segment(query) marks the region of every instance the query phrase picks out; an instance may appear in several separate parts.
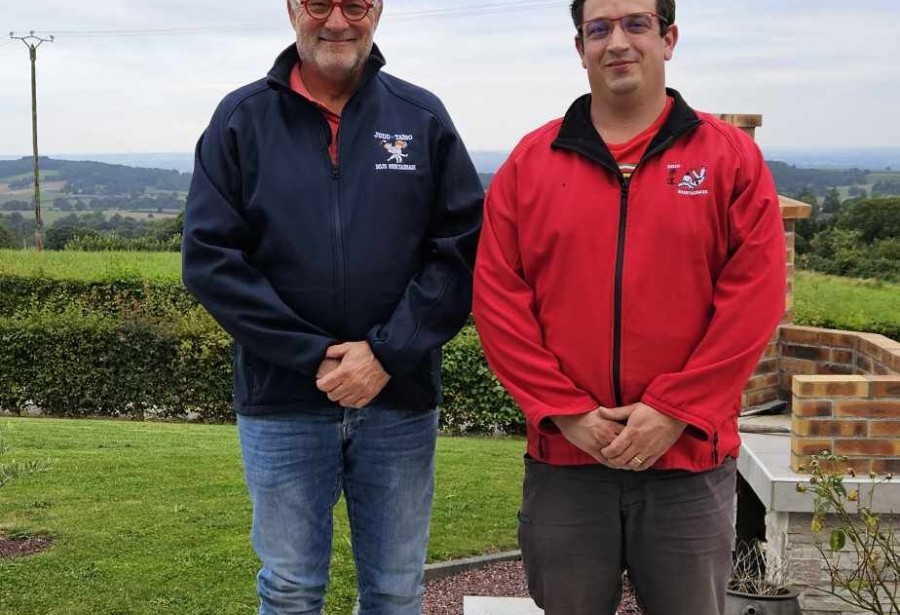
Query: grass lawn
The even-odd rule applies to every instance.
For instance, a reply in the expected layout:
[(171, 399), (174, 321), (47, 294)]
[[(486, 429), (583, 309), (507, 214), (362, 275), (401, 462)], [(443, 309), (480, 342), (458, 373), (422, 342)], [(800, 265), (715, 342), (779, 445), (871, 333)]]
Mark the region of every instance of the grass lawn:
[[(0, 490), (0, 532), (22, 536), (46, 533), (56, 541), (50, 550), (30, 557), (0, 560), (0, 613), (7, 615), (232, 615), (256, 613), (254, 577), (258, 565), (249, 542), (250, 508), (243, 481), (235, 426), (46, 419), (0, 418), (4, 439), (11, 449), (3, 460), (52, 459), (51, 470), (12, 481)], [(437, 480), (429, 559), (433, 561), (514, 547), (524, 442), (513, 439), (442, 438), (438, 443)], [(345, 508), (338, 506), (327, 614), (349, 615), (356, 594)]]
[(874, 280), (864, 280), (823, 275), (806, 271), (797, 271), (795, 281), (795, 320), (796, 324), (882, 333), (900, 341), (900, 285)]
[(0, 250), (0, 274), (34, 277), (62, 280), (97, 281), (110, 281), (125, 278), (137, 278), (155, 281), (180, 281), (181, 271), (181, 257), (180, 253), (138, 252), (96, 252), (46, 251), (42, 252), (13, 250)]

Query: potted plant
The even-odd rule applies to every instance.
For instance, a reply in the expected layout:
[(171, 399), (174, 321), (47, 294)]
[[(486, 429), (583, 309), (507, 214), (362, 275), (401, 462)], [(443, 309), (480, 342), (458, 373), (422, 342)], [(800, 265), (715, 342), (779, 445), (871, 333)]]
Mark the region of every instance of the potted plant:
[(735, 555), (732, 573), (727, 590), (724, 615), (801, 615), (798, 591), (790, 585), (787, 568), (783, 562), (774, 562), (771, 558), (767, 558), (759, 542), (739, 544)]

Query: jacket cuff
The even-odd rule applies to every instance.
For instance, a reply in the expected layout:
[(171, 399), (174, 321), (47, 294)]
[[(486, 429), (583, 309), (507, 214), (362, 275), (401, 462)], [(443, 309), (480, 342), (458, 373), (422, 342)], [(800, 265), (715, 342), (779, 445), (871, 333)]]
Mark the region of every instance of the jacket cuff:
[(567, 408), (544, 408), (532, 415), (529, 419), (533, 426), (543, 435), (555, 435), (560, 433), (559, 429), (553, 421), (552, 418), (556, 416), (572, 416), (591, 412), (599, 406), (594, 400), (590, 399), (581, 404)]
[(400, 353), (396, 352), (387, 344), (384, 341), (377, 338), (377, 331), (381, 328), (377, 326), (371, 329), (367, 334), (365, 340), (369, 345), (373, 353), (386, 372), (392, 376), (402, 376), (413, 372), (419, 364), (419, 360), (410, 361), (410, 353)]
[(708, 421), (704, 419), (665, 402), (655, 397), (651, 394), (645, 392), (641, 400), (641, 402), (657, 411), (683, 422), (701, 438), (705, 440), (711, 440), (715, 431), (715, 427)]

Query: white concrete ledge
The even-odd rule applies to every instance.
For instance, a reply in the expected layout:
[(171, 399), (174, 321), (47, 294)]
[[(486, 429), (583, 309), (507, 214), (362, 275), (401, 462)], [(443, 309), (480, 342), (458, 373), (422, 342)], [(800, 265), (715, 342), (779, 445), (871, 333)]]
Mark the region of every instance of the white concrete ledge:
[[(797, 492), (797, 484), (809, 484), (809, 475), (795, 473), (790, 467), (790, 454), (791, 440), (788, 434), (760, 434), (742, 433), (741, 451), (737, 464), (738, 471), (751, 487), (768, 511), (813, 513), (813, 494)], [(876, 487), (872, 506), (873, 512), (886, 513), (900, 512), (900, 477)], [(881, 478), (858, 477), (848, 478), (844, 482), (848, 490), (859, 489), (863, 502), (872, 484)]]
[(539, 609), (530, 598), (508, 598), (473, 596), (464, 596), (463, 603), (463, 615), (543, 615), (543, 610)]

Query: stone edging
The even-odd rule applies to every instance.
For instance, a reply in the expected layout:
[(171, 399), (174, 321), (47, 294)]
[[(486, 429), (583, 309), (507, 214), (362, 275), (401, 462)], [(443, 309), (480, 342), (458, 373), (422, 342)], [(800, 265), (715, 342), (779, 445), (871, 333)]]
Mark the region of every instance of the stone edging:
[[(424, 565), (424, 581), (428, 581), (442, 578), (470, 570), (477, 569), (491, 564), (508, 561), (521, 560), (521, 551), (516, 550), (494, 554), (490, 554), (440, 562)], [(359, 604), (357, 600), (351, 615), (359, 615)]]
[(471, 557), (467, 558), (438, 562), (426, 565), (424, 571), (424, 580), (427, 581), (438, 579), (460, 573), (466, 571), (480, 568), (494, 563), (517, 560), (521, 559), (521, 551), (512, 551)]

